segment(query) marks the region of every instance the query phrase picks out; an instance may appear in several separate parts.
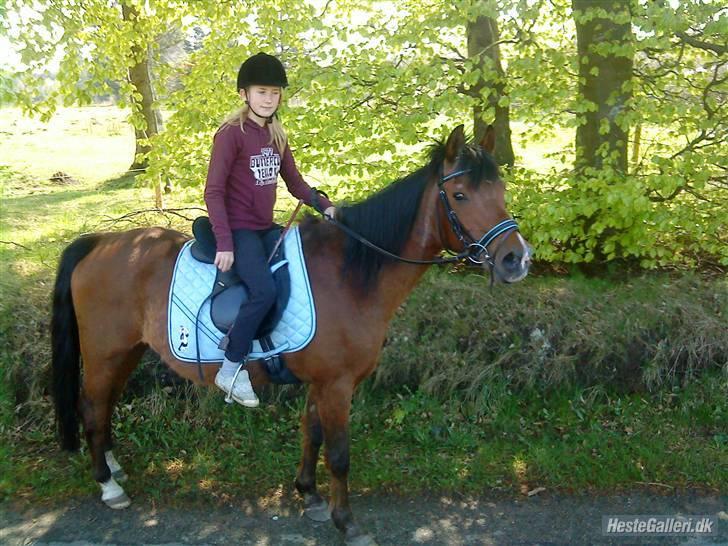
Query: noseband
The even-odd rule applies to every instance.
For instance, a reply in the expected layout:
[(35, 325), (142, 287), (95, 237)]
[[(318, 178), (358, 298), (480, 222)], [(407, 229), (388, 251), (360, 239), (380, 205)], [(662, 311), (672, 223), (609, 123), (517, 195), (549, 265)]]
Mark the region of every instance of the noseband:
[(502, 234), (520, 229), (514, 219), (507, 219), (500, 222), (487, 231), (480, 239), (476, 240), (467, 230), (460, 221), (450, 204), (443, 185), (450, 180), (471, 172), (471, 169), (455, 171), (446, 175), (442, 175), (438, 184), (440, 200), (442, 201), (451, 228), (458, 239), (463, 245), (463, 253), (470, 262), (480, 265), (487, 263), (491, 269), (496, 266), (487, 248), (496, 238)]

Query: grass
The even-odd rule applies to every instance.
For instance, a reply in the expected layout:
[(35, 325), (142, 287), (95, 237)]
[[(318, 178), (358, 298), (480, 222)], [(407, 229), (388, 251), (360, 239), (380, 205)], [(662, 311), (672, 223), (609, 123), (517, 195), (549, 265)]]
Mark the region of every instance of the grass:
[[(482, 276), (432, 270), (394, 319), (377, 373), (357, 393), (351, 420), (352, 489), (385, 490), (411, 494), (426, 491), (521, 494), (537, 487), (567, 491), (600, 491), (651, 485), (661, 491), (694, 486), (725, 491), (728, 438), (725, 433), (728, 347), (728, 292), (725, 281), (686, 275), (653, 274), (628, 278), (534, 277), (519, 285), (489, 290)], [(65, 109), (51, 126), (32, 125), (8, 109), (0, 111), (0, 121), (13, 132), (11, 145), (1, 147), (0, 174), (3, 201), (0, 222), (0, 327), (0, 500), (59, 501), (70, 495), (96, 494), (86, 451), (70, 456), (59, 452), (55, 444), (49, 387), (48, 303), (56, 262), (63, 247), (81, 232), (160, 224), (187, 231), (190, 223), (177, 215), (149, 212), (128, 216), (133, 211), (150, 208), (154, 195), (124, 172), (131, 159), (130, 132), (109, 109)], [(265, 391), (263, 408), (255, 412), (227, 407), (218, 395), (169, 378), (152, 354), (132, 377), (114, 418), (118, 457), (131, 475), (128, 493), (170, 503), (228, 499), (290, 488), (299, 455), (298, 418), (303, 401), (299, 387)], [(199, 207), (202, 198), (193, 192), (168, 196), (169, 207)], [(76, 184), (58, 185), (47, 178), (60, 169), (79, 179)], [(34, 143), (43, 136), (53, 135), (43, 150)]]
[[(357, 490), (376, 490), (410, 494), (434, 491), (469, 494), (494, 492), (506, 495), (521, 494), (539, 487), (565, 492), (600, 491), (652, 485), (666, 492), (685, 486), (724, 490), (727, 438), (721, 425), (728, 417), (723, 403), (725, 387), (717, 376), (705, 376), (687, 387), (647, 398), (641, 395), (614, 395), (594, 389), (566, 389), (547, 394), (536, 391), (513, 392), (493, 414), (475, 419), (466, 415), (455, 401), (448, 404), (423, 392), (359, 394), (352, 413), (351, 486)], [(291, 486), (299, 456), (298, 419), (303, 400), (298, 397), (252, 412), (226, 407), (218, 395), (182, 386), (167, 391), (156, 389), (145, 397), (126, 398), (118, 408), (114, 429), (120, 443), (116, 454), (132, 475), (128, 492), (169, 503), (214, 499), (224, 503), (237, 496), (260, 495)], [(0, 480), (0, 493), (7, 497), (32, 501), (95, 493), (85, 450), (72, 456), (59, 453), (51, 439), (52, 420), (46, 411), (45, 417), (10, 434), (12, 462), (2, 469), (11, 479)]]
[(49, 123), (42, 123), (38, 119), (23, 117), (17, 108), (0, 108), (0, 136), (5, 144), (0, 149), (0, 165), (13, 165), (16, 170), (39, 180), (47, 180), (54, 172), (63, 171), (77, 179), (91, 183), (98, 183), (116, 176), (131, 164), (134, 152), (133, 128), (125, 121), (127, 113), (113, 106), (105, 107), (60, 108)]

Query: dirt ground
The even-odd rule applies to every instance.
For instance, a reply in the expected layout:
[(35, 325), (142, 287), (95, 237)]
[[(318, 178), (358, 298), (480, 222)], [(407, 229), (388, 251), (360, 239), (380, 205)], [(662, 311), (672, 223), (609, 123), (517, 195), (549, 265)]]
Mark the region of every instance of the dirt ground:
[[(647, 492), (602, 496), (567, 496), (544, 492), (536, 496), (506, 499), (438, 497), (404, 497), (368, 494), (352, 497), (352, 506), (359, 523), (368, 530), (380, 545), (482, 545), (535, 544), (546, 545), (569, 544), (678, 544), (699, 545), (728, 544), (728, 496), (689, 492), (663, 496)], [(32, 545), (202, 545), (229, 544), (274, 546), (293, 545), (343, 544), (343, 540), (331, 522), (313, 523), (302, 516), (300, 506), (293, 496), (280, 497), (238, 502), (230, 506), (207, 506), (199, 504), (188, 508), (155, 506), (140, 499), (122, 512), (106, 509), (97, 498), (74, 498), (61, 505), (43, 507), (0, 505), (0, 544), (13, 546)], [(608, 537), (602, 534), (602, 515), (708, 515), (717, 517), (717, 526), (711, 535), (674, 537)]]

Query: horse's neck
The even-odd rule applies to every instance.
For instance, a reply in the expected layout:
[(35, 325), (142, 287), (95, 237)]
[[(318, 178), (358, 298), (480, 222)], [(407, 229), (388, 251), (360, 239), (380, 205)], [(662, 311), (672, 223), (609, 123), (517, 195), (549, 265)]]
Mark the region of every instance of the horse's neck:
[[(437, 190), (436, 186), (430, 186), (422, 197), (422, 202), (409, 239), (400, 253), (401, 256), (416, 260), (430, 260), (437, 256), (443, 249), (441, 238), (438, 228), (438, 209)], [(381, 272), (378, 285), (379, 298), (388, 316), (391, 316), (411, 292), (429, 267), (428, 265), (416, 265), (399, 262), (395, 262), (384, 267)]]

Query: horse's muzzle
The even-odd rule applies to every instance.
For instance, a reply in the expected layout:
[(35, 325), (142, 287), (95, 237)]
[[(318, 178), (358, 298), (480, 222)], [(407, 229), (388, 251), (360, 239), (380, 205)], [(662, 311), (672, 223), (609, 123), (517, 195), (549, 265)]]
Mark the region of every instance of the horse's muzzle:
[(517, 239), (520, 244), (511, 247), (496, 255), (495, 265), (494, 269), (495, 277), (499, 280), (506, 283), (514, 283), (522, 280), (527, 276), (531, 262), (532, 250), (522, 237), (518, 236)]

